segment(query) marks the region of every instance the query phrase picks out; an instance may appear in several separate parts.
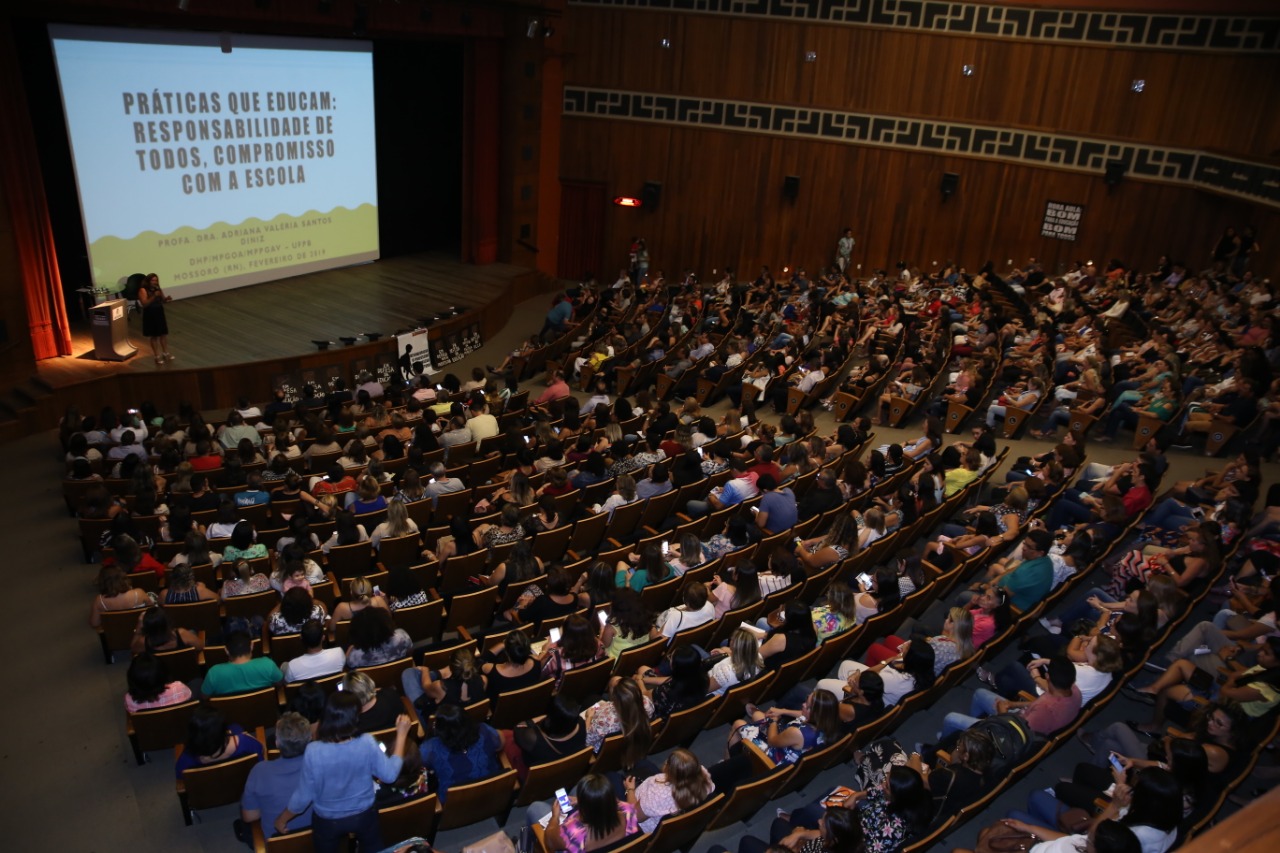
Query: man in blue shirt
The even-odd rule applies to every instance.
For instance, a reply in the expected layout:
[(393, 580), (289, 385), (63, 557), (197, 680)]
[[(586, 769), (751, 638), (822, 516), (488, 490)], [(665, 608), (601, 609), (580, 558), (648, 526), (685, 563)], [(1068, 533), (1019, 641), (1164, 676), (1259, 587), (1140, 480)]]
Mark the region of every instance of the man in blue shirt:
[[(246, 824), (260, 819), (265, 835), (270, 836), (276, 820), (285, 809), (298, 784), (303, 765), (303, 754), (312, 737), (310, 723), (300, 713), (288, 712), (280, 717), (275, 727), (275, 741), (281, 755), (279, 760), (260, 762), (253, 767), (246, 782), (241, 802), (241, 820)], [(288, 830), (292, 832), (307, 828), (311, 822), (311, 809), (309, 807), (288, 822)], [(237, 836), (241, 835), (241, 826), (237, 823)]]
[(551, 331), (558, 335), (567, 331), (569, 321), (573, 312), (573, 306), (564, 293), (560, 293), (554, 306), (548, 311), (543, 329), (540, 334), (545, 338), (546, 332)]
[(262, 478), (260, 473), (253, 471), (247, 477), (247, 488), (242, 491), (235, 493), (234, 497), (236, 506), (241, 507), (264, 505), (270, 503), (270, 494), (262, 488)]
[(775, 534), (793, 527), (798, 519), (798, 509), (796, 499), (791, 489), (784, 487), (779, 488), (775, 478), (771, 473), (759, 474), (756, 484), (763, 496), (755, 516), (757, 525), (769, 534)]

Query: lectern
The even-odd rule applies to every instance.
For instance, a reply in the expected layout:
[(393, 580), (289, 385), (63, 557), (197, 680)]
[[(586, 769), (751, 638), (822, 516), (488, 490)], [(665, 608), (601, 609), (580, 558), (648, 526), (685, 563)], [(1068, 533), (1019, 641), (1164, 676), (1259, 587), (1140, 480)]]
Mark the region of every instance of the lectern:
[(138, 350), (128, 342), (127, 305), (126, 299), (116, 299), (94, 305), (91, 310), (91, 321), (94, 345), (94, 355), (98, 360), (122, 361), (134, 356)]

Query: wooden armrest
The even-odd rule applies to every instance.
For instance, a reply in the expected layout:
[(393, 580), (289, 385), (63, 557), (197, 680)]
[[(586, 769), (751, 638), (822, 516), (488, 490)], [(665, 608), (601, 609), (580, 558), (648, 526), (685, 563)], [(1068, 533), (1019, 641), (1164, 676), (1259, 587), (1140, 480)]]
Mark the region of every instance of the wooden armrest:
[(1193, 735), (1189, 732), (1170, 726), (1166, 729), (1168, 736), (1179, 738), (1191, 738)]
[[(460, 638), (465, 641), (473, 641), (473, 637), (465, 627), (461, 626), (457, 626), (457, 632)], [(436, 591), (432, 590), (433, 594)]]
[(1034, 701), (1037, 697), (1026, 691), (1019, 691), (1018, 696), (1018, 701)]
[(263, 853), (267, 850), (266, 843), (266, 839), (260, 821), (254, 821), (249, 824), (252, 835), (252, 842), (255, 853)]
[(278, 706), (282, 707), (286, 707), (288, 703), (284, 684), (283, 680), (275, 685), (276, 699)]
[(759, 769), (767, 772), (773, 769), (776, 765), (774, 761), (756, 744), (750, 740), (743, 740), (741, 743), (747, 751), (749, 757), (753, 765)]
[(950, 753), (944, 750), (937, 750), (936, 753), (937, 758), (947, 764), (951, 763), (951, 757)]

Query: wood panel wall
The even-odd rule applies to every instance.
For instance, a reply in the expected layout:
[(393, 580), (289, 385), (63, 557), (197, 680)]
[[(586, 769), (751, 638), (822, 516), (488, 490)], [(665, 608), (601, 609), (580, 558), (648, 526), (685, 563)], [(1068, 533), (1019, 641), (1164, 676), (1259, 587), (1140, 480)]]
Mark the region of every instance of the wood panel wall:
[[(1113, 190), (1098, 176), (958, 157), (574, 116), (564, 120), (560, 167), (564, 181), (604, 181), (610, 194), (637, 194), (646, 179), (664, 183), (658, 211), (608, 209), (605, 226), (605, 275), (624, 260), (632, 234), (647, 236), (656, 269), (694, 268), (705, 276), (728, 264), (753, 277), (760, 264), (817, 267), (830, 260), (836, 238), (846, 224), (856, 231), (855, 260), (872, 269), (903, 260), (926, 269), (951, 257), (969, 267), (1037, 257), (1052, 270), (1073, 260), (1117, 257), (1145, 266), (1167, 251), (1198, 265), (1225, 224), (1255, 224), (1264, 245), (1275, 242), (1280, 215), (1235, 199), (1127, 178)], [(1266, 160), (1280, 150), (1280, 58), (1072, 46), (717, 16), (570, 6), (565, 23), (565, 79), (571, 85), (811, 106), (882, 114), (930, 117), (1213, 150)], [(1041, 238), (1040, 227), (1047, 200), (1084, 204), (1086, 209), (1077, 243)], [(938, 187), (944, 172), (960, 173), (960, 190), (944, 204)], [(794, 203), (782, 199), (783, 178), (800, 176), (801, 193)], [(1135, 77), (1147, 81), (1140, 96), (1128, 88)], [(971, 78), (959, 73), (966, 62), (978, 68)], [(817, 50), (817, 62), (804, 63), (804, 51)]]
[[(844, 226), (853, 227), (857, 243), (853, 260), (870, 270), (902, 260), (925, 269), (951, 258), (973, 270), (987, 260), (1020, 262), (1035, 256), (1052, 271), (1069, 261), (1118, 257), (1145, 268), (1166, 252), (1183, 258), (1194, 267), (1207, 261), (1211, 242), (1226, 224), (1255, 224), (1265, 248), (1280, 231), (1280, 215), (1198, 190), (1127, 180), (1111, 190), (1100, 177), (989, 161), (723, 132), (574, 117), (565, 119), (561, 170), (567, 178), (606, 181), (612, 192), (637, 192), (645, 180), (663, 181), (662, 199), (656, 212), (608, 206), (605, 227), (605, 277), (624, 263), (632, 234), (647, 237), (655, 268), (671, 276), (688, 266), (706, 277), (715, 269), (733, 265), (741, 277), (754, 276), (761, 263), (775, 268), (804, 264), (811, 273), (832, 258), (835, 242)], [(1086, 206), (1077, 243), (1041, 238), (1040, 226), (1048, 199)], [(944, 203), (939, 188), (944, 172), (959, 173), (959, 190)], [(793, 204), (782, 197), (783, 179), (789, 174), (801, 177), (799, 196)]]
[[(751, 18), (651, 13), (571, 6), (565, 28), (566, 83), (598, 87), (826, 107), (850, 111), (949, 119), (1218, 150), (1259, 159), (1280, 153), (1280, 57), (1087, 47), (894, 31), (827, 24), (787, 24)], [(1129, 91), (1133, 79), (1146, 80), (1143, 94)], [(803, 62), (807, 50), (817, 51), (817, 62)], [(960, 73), (966, 63), (977, 69), (971, 78)], [(659, 47), (662, 37), (673, 41), (670, 50)]]

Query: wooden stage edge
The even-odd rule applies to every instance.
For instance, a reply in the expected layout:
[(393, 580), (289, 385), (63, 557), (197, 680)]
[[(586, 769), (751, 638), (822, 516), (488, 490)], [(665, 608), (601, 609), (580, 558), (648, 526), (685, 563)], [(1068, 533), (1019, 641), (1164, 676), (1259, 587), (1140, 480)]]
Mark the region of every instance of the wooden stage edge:
[[(337, 369), (350, 380), (356, 370), (396, 352), (394, 333), (422, 326), (421, 319), (459, 306), (464, 312), (429, 326), (432, 340), (479, 324), (483, 342), (489, 341), (508, 323), (517, 304), (558, 287), (557, 281), (532, 269), (501, 264), (474, 267), (439, 253), (392, 258), (173, 302), (166, 307), (174, 362), (156, 366), (137, 314), (130, 318), (131, 339), (139, 352), (125, 363), (93, 360), (90, 326), (78, 317), (72, 320), (73, 355), (38, 362), (35, 385), (46, 391), (1, 431), (7, 440), (54, 427), (67, 405), (77, 405), (82, 414), (151, 400), (161, 412), (173, 412), (184, 401), (203, 411), (229, 409), (242, 394), (260, 402), (270, 397), (273, 378), (283, 374)], [(344, 347), (338, 339), (376, 331), (385, 335), (379, 340)], [(317, 350), (312, 340), (337, 341), (328, 351)]]

